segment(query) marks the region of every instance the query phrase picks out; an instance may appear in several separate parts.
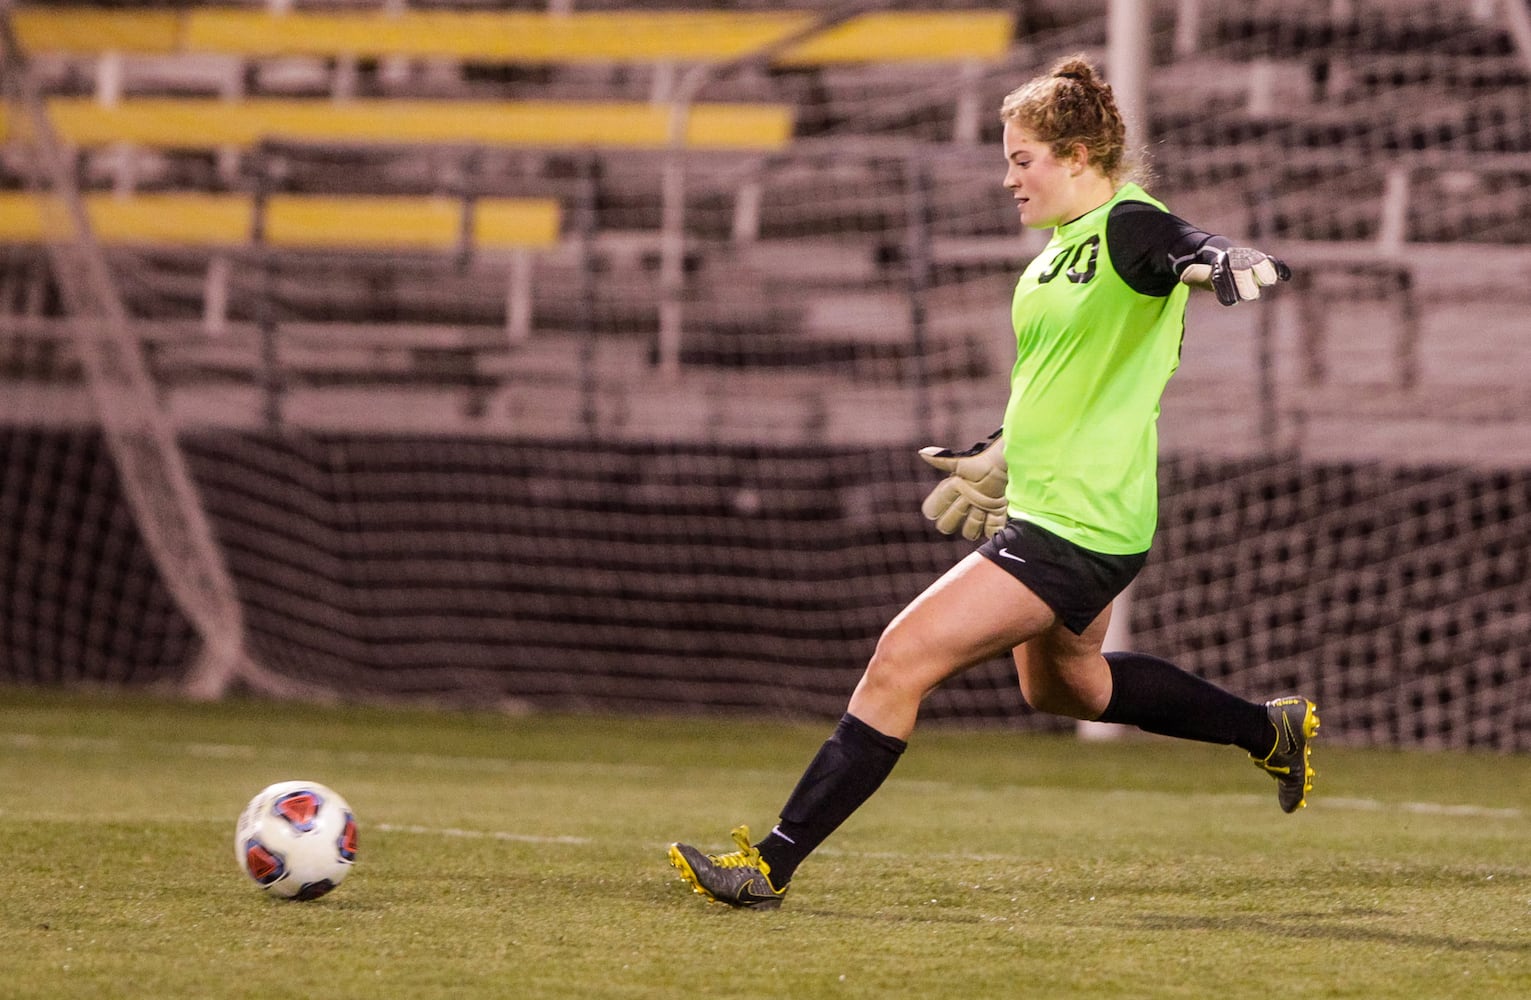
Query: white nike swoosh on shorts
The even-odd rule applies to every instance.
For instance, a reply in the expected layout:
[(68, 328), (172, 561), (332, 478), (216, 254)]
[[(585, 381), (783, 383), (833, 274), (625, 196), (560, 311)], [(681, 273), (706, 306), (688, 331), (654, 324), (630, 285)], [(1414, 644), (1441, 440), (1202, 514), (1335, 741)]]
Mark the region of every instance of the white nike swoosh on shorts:
[(1023, 563), (1026, 563), (1027, 559), (1010, 553), (1007, 548), (1001, 547), (998, 551), (998, 555), (1008, 559)]

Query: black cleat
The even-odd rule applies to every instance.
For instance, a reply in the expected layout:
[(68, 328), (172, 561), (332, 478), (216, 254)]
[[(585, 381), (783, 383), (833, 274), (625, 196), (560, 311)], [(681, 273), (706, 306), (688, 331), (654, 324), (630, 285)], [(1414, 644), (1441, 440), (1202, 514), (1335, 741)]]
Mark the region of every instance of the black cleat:
[(1315, 704), (1303, 697), (1289, 696), (1266, 702), (1267, 714), (1277, 733), (1276, 744), (1264, 760), (1250, 755), (1256, 765), (1274, 777), (1278, 783), (1278, 800), (1283, 812), (1291, 813), (1306, 806), (1305, 795), (1311, 790), (1315, 773), (1310, 763), (1311, 743), (1320, 725)]
[(731, 832), (739, 851), (707, 856), (689, 844), (673, 843), (668, 852), (671, 865), (680, 871), (682, 878), (692, 886), (695, 892), (715, 901), (735, 907), (764, 910), (779, 908), (787, 890), (774, 888), (769, 879), (770, 867), (751, 844), (747, 826), (738, 826)]

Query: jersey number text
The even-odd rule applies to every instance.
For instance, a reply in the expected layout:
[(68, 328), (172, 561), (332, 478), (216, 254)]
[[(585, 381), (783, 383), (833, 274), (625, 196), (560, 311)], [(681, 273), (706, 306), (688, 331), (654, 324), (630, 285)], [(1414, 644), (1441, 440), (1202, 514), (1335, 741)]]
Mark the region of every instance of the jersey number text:
[(1069, 281), (1078, 284), (1088, 283), (1095, 277), (1100, 246), (1100, 237), (1097, 233), (1073, 247), (1064, 247), (1057, 253), (1050, 268), (1038, 277), (1038, 284), (1048, 284), (1062, 272), (1066, 262), (1069, 266), (1066, 275)]

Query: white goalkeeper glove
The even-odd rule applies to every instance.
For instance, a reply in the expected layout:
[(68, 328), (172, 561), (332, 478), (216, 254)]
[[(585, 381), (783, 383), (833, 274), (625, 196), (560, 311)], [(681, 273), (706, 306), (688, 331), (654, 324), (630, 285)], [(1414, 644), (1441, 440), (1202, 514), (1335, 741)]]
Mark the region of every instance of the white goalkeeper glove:
[(949, 474), (927, 495), (920, 510), (945, 535), (960, 531), (964, 538), (973, 541), (992, 536), (1004, 526), (1007, 520), (1006, 492), (1008, 477), (1002, 432), (997, 431), (990, 438), (964, 451), (956, 452), (935, 446), (919, 450), (919, 456), (936, 469)]
[(1220, 303), (1228, 307), (1240, 301), (1258, 299), (1262, 287), (1289, 280), (1293, 272), (1282, 260), (1249, 247), (1219, 247), (1205, 246), (1180, 267), (1179, 280), (1185, 284), (1209, 287), (1215, 292)]

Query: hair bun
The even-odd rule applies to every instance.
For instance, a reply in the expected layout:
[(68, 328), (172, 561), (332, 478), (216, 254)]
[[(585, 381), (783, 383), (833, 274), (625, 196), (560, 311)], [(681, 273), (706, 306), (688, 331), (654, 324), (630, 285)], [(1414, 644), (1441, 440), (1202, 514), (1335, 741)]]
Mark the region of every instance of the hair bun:
[(1052, 72), (1053, 78), (1073, 80), (1085, 83), (1092, 82), (1095, 77), (1093, 66), (1082, 58), (1076, 56), (1063, 59), (1055, 65)]

